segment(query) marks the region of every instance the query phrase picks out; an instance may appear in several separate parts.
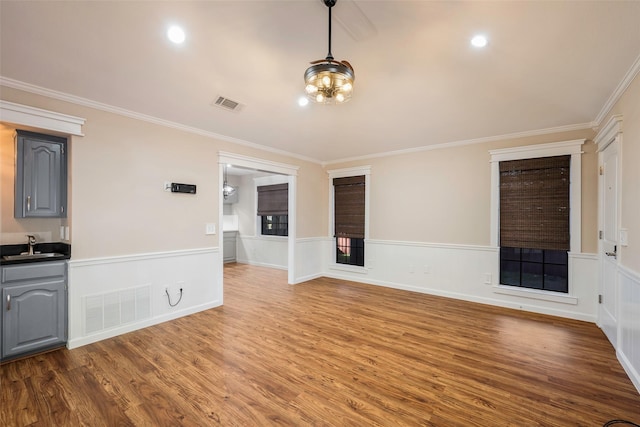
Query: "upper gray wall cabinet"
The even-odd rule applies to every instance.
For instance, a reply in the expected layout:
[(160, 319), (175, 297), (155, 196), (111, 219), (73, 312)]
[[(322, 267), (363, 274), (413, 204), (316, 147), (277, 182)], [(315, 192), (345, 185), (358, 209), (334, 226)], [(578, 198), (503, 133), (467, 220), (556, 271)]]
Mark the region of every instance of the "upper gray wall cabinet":
[(17, 130), (16, 135), (16, 166), (15, 189), (15, 218), (40, 217), (66, 217), (67, 191), (67, 138)]

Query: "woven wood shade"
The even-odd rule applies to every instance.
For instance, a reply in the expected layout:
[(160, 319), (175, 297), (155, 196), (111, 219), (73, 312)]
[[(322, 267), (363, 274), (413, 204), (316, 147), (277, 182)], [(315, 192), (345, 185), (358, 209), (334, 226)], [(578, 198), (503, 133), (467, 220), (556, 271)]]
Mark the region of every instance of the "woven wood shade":
[(333, 179), (334, 191), (334, 207), (335, 233), (337, 237), (364, 238), (365, 228), (365, 175), (353, 177), (337, 178)]
[(569, 186), (570, 156), (561, 156), (500, 162), (500, 246), (507, 247), (555, 250), (570, 250), (569, 221)]
[(276, 185), (257, 186), (258, 198), (257, 216), (277, 215), (288, 215), (288, 184), (274, 184)]

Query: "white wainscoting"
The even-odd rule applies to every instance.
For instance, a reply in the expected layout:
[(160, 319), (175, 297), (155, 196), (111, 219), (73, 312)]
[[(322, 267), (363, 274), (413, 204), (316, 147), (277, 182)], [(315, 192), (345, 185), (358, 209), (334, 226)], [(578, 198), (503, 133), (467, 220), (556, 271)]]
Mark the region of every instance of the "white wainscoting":
[[(537, 293), (507, 294), (497, 289), (499, 269), (498, 248), (487, 246), (437, 244), (414, 242), (373, 240), (369, 239), (366, 243), (366, 269), (355, 272), (328, 262), (325, 271), (325, 276), (460, 299), (475, 302), (594, 322), (597, 316), (597, 257), (592, 254), (569, 254), (570, 279), (570, 295), (565, 298), (545, 298), (543, 294)], [(327, 239), (325, 250), (330, 251), (332, 239)]]
[[(68, 316), (69, 331), (68, 348), (74, 348), (221, 305), (223, 301), (222, 285), (218, 271), (221, 262), (218, 248), (199, 249), (69, 261)], [(180, 296), (180, 288), (183, 288), (182, 299), (175, 307), (170, 307), (165, 290), (168, 288), (172, 304), (176, 304)]]
[(287, 237), (265, 236), (256, 237), (254, 236), (247, 236), (239, 234), (237, 240), (236, 251), (236, 262), (285, 270), (288, 268), (288, 242)]
[(618, 358), (637, 390), (640, 392), (640, 274), (620, 266), (618, 270), (618, 283), (620, 287), (620, 306), (618, 323), (619, 335), (617, 354)]
[(296, 239), (295, 274), (295, 278), (293, 283), (296, 284), (316, 278), (324, 276), (324, 273), (333, 240), (321, 237), (314, 238), (302, 238)]

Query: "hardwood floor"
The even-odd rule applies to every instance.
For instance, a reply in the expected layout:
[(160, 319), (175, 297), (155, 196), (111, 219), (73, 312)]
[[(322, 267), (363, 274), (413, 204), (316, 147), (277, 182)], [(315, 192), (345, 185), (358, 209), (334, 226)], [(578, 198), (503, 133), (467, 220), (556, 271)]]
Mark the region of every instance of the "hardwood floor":
[(4, 426), (105, 426), (128, 425), (151, 426), (185, 425), (266, 426), (274, 425), (323, 426), (602, 426), (607, 420), (623, 418), (640, 424), (640, 396), (615, 358), (614, 350), (599, 329), (593, 324), (533, 314), (385, 288), (323, 278), (294, 286), (286, 285), (287, 272), (232, 263), (225, 267), (225, 306), (72, 350), (64, 349), (0, 365), (0, 424)]

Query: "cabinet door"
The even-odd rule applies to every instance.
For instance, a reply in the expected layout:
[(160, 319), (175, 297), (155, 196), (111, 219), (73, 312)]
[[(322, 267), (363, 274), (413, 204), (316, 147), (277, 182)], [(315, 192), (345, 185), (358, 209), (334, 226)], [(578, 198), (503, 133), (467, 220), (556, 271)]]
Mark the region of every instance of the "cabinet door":
[(224, 232), (223, 239), (223, 262), (236, 262), (236, 232)]
[(3, 314), (2, 359), (54, 347), (66, 343), (66, 294), (64, 280), (42, 283), (7, 286), (2, 289)]
[(16, 186), (15, 217), (66, 217), (66, 159), (65, 152), (66, 140), (62, 138), (19, 131), (17, 139), (17, 163)]

